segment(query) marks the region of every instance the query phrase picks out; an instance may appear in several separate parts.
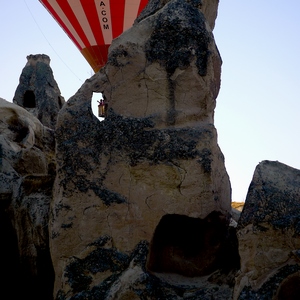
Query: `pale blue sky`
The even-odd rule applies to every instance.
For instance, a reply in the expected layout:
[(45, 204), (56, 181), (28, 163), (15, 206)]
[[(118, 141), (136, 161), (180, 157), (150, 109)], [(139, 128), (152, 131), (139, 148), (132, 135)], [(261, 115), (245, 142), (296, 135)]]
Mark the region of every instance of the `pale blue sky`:
[[(299, 103), (300, 73), (300, 41), (299, 37), (300, 25), (300, 0), (255, 0), (251, 1), (231, 0), (221, 0), (214, 35), (223, 60), (221, 90), (217, 100), (217, 107), (215, 113), (215, 123), (218, 133), (218, 141), (225, 158), (225, 163), (232, 185), (233, 201), (244, 201), (256, 165), (263, 160), (277, 160), (300, 170), (300, 145), (298, 134), (300, 126)], [(0, 97), (11, 101), (18, 83), (21, 72), (27, 61), (26, 55), (44, 53), (51, 57), (51, 67), (62, 94), (66, 100), (78, 90), (84, 81), (92, 75), (93, 71), (77, 49), (40, 3), (36, 0), (22, 0), (14, 1), (0, 0), (1, 49), (0, 54)]]
[(300, 0), (289, 0), (285, 1), (273, 0), (257, 0), (251, 1), (221, 0), (214, 35), (223, 60), (221, 89), (217, 101), (217, 106), (215, 116), (215, 124), (218, 131), (219, 144), (225, 156), (226, 167), (231, 179), (234, 201), (244, 201), (256, 165), (263, 160), (277, 160), (300, 170), (300, 144), (298, 135), (300, 127), (300, 103), (299, 99), (300, 77), (300, 41), (299, 37), (300, 25)]

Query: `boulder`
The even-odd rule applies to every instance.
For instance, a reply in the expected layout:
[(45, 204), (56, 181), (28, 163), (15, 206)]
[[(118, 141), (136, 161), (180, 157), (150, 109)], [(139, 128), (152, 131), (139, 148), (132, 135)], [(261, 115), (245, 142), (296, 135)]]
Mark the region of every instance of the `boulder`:
[(39, 54), (35, 55), (31, 55), (27, 56), (27, 63), (23, 69), (19, 80), (19, 84), (15, 92), (13, 100), (14, 103), (22, 107), (28, 111), (41, 121), (42, 124), (52, 129), (55, 128), (57, 113), (65, 102), (64, 98), (62, 97), (58, 86), (54, 78), (52, 70), (50, 66), (50, 57), (44, 54)]
[(299, 285), (300, 277), (300, 263), (299, 259), (300, 247), (300, 217), (299, 213), (300, 207), (300, 171), (277, 161), (262, 161), (256, 168), (251, 182), (242, 213), (238, 222), (238, 230), (239, 252), (241, 260), (241, 269), (236, 279), (235, 294), (235, 299), (298, 299), (300, 296)]
[[(50, 223), (50, 248), (56, 276), (54, 294), (59, 299), (77, 297), (117, 299), (114, 293), (118, 290), (129, 299), (139, 298), (141, 293), (153, 297), (162, 297), (146, 289), (152, 281), (160, 291), (159, 286), (169, 285), (153, 274), (176, 273), (184, 277), (198, 276), (207, 278), (213, 273), (221, 270), (219, 275), (214, 274), (206, 292), (211, 294), (216, 287), (213, 282), (225, 283), (226, 297), (232, 292), (232, 275), (228, 281), (222, 274), (228, 274), (238, 266), (235, 237), (229, 226), (231, 210), (231, 188), (222, 153), (217, 142), (217, 134), (214, 124), (214, 110), (220, 84), (221, 60), (210, 26), (201, 10), (201, 1), (172, 0), (168, 1), (150, 1), (146, 10), (132, 28), (113, 41), (106, 66), (85, 82), (75, 95), (69, 99), (58, 114), (56, 133), (56, 155), (57, 169)], [(91, 101), (94, 92), (101, 92), (108, 106), (107, 117), (101, 122), (92, 114)], [(180, 299), (180, 294), (174, 285), (168, 288)], [(161, 265), (161, 256), (171, 258)], [(168, 238), (162, 246), (156, 242)], [(140, 291), (138, 281), (144, 284)], [(133, 286), (129, 282), (137, 282)]]
[[(50, 256), (49, 245), (48, 225), (50, 202), (52, 198), (52, 191), (55, 174), (54, 147), (54, 131), (42, 125), (39, 120), (32, 116), (28, 111), (17, 105), (0, 99), (0, 193), (0, 208), (3, 242), (1, 261), (2, 270), (5, 275), (2, 280), (3, 288), (7, 290), (11, 299), (25, 298), (36, 299), (52, 299), (52, 294), (54, 275)], [(18, 281), (18, 289), (15, 288), (15, 281)]]

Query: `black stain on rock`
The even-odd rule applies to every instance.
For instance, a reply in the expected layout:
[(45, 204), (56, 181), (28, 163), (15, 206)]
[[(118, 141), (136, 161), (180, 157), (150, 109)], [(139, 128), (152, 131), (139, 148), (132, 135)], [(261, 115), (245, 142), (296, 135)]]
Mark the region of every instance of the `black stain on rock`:
[[(74, 257), (71, 262), (66, 266), (65, 275), (74, 295), (71, 299), (75, 300), (92, 299), (105, 299), (111, 287), (120, 276), (122, 272), (126, 270), (129, 266), (130, 262), (144, 267), (148, 251), (148, 243), (145, 241), (141, 241), (130, 254), (126, 254), (117, 250), (116, 248), (108, 246), (108, 243), (112, 241), (110, 236), (105, 235), (89, 245), (97, 247), (92, 252), (82, 259)], [(92, 279), (94, 275), (105, 272), (108, 271), (114, 273), (105, 279), (98, 285), (91, 287)], [(59, 291), (56, 298), (62, 300), (67, 299), (65, 294), (61, 291)]]
[[(129, 63), (128, 60), (129, 55), (127, 51), (124, 48), (123, 50), (123, 46), (120, 46), (119, 48), (112, 50), (109, 56), (108, 61), (107, 63), (119, 68), (123, 67), (124, 66)], [(122, 60), (125, 59), (125, 61)], [(126, 60), (127, 58), (127, 62)]]
[(212, 154), (210, 149), (206, 148), (205, 148), (199, 153), (199, 157), (200, 157), (198, 161), (202, 166), (204, 171), (204, 173), (210, 173), (212, 169), (211, 165), (212, 161)]
[[(249, 187), (247, 198), (238, 223), (238, 228), (243, 228), (249, 224), (253, 224), (254, 230), (261, 231), (265, 231), (266, 229), (263, 223), (270, 224), (275, 229), (280, 230), (289, 228), (294, 230), (296, 236), (300, 236), (300, 215), (299, 217), (300, 204), (299, 200), (300, 196), (299, 192), (300, 184), (298, 179), (300, 175), (299, 170), (290, 168), (277, 162), (265, 161), (264, 163), (268, 165), (278, 165), (277, 172), (281, 172), (282, 167), (282, 180), (285, 180), (285, 188), (282, 188), (273, 183), (271, 179), (266, 179), (265, 175), (261, 174), (261, 170), (258, 168), (256, 172), (259, 177), (259, 181), (252, 181)], [(285, 175), (285, 170), (289, 170), (289, 175)]]
[[(137, 299), (162, 299), (166, 300), (179, 299), (187, 299), (191, 300), (202, 299), (229, 299), (232, 291), (230, 287), (225, 284), (219, 283), (216, 284), (208, 282), (204, 287), (189, 286), (184, 284), (172, 284), (148, 272), (145, 268), (147, 257), (149, 250), (149, 244), (146, 240), (138, 243), (131, 253), (124, 253), (119, 251), (110, 245), (111, 240), (110, 236), (105, 235), (89, 245), (97, 248), (82, 259), (74, 257), (71, 262), (67, 265), (65, 272), (65, 276), (72, 290), (72, 297), (60, 290), (56, 296), (55, 300), (64, 300), (68, 299), (73, 300), (88, 300), (108, 299), (113, 286), (120, 280), (125, 272), (134, 265), (140, 267), (142, 271), (134, 280), (127, 290), (131, 295), (135, 294)], [(107, 276), (98, 285), (93, 285), (93, 278), (102, 274)], [(222, 298), (217, 296), (222, 294)], [(110, 271), (114, 274), (109, 275)]]
[(146, 160), (154, 164), (170, 162), (180, 159), (194, 159), (202, 155), (197, 148), (197, 144), (199, 140), (208, 140), (213, 137), (213, 129), (209, 127), (193, 129), (194, 128), (181, 128), (165, 129), (161, 130), (153, 129), (154, 125), (150, 118), (139, 119), (135, 118), (124, 118), (110, 111), (110, 115), (103, 125), (102, 136), (103, 146), (107, 152), (117, 151), (124, 155), (128, 156), (131, 165), (135, 165), (142, 161)]
[(152, 63), (156, 61), (166, 68), (167, 74), (172, 75), (177, 68), (184, 68), (188, 66), (195, 57), (199, 75), (205, 76), (207, 71), (207, 62), (209, 54), (208, 46), (210, 41), (210, 37), (205, 25), (205, 18), (199, 9), (183, 0), (178, 0), (167, 4), (166, 7), (158, 17), (156, 22), (156, 26), (149, 40), (146, 44), (146, 56), (149, 62)]
[[(149, 63), (158, 62), (161, 66), (165, 68), (168, 76), (169, 92), (169, 105), (167, 113), (167, 121), (168, 125), (175, 125), (177, 113), (175, 109), (174, 83), (171, 77), (177, 68), (183, 69), (188, 67), (194, 59), (200, 76), (205, 76), (207, 72), (208, 59), (210, 52), (208, 48), (211, 39), (205, 24), (205, 19), (198, 7), (202, 4), (198, 1), (191, 1), (177, 0), (166, 4), (162, 11), (158, 12), (158, 16), (155, 22), (155, 27), (150, 38), (145, 45), (145, 49), (146, 57)], [(144, 15), (153, 13), (165, 4), (153, 1), (145, 10)]]
[(27, 137), (29, 133), (29, 129), (27, 124), (23, 123), (25, 122), (21, 120), (13, 109), (11, 109), (12, 114), (13, 114), (8, 120), (8, 129), (12, 131), (14, 134), (15, 135), (13, 139), (16, 143), (20, 143)]
[[(177, 163), (177, 160), (184, 160), (195, 159), (202, 165), (205, 172), (210, 172), (211, 156), (209, 151), (198, 149), (199, 140), (209, 142), (214, 136), (214, 129), (213, 125), (208, 125), (202, 128), (175, 128), (159, 130), (154, 128), (154, 124), (151, 118), (125, 118), (116, 114), (110, 109), (109, 116), (102, 122), (94, 123), (87, 119), (81, 118), (75, 114), (72, 120), (73, 124), (67, 121), (66, 125), (60, 127), (57, 131), (57, 146), (60, 158), (58, 162), (59, 166), (58, 173), (64, 172), (64, 177), (61, 183), (64, 187), (64, 192), (68, 193), (67, 185), (71, 184), (70, 190), (77, 190), (82, 193), (86, 193), (91, 190), (107, 205), (114, 203), (124, 203), (128, 200), (123, 196), (105, 187), (103, 182), (106, 177), (106, 173), (110, 166), (119, 160), (123, 161), (129, 165), (134, 166), (142, 162), (147, 162), (151, 164)], [(88, 177), (94, 172), (100, 173), (91, 181)], [(95, 169), (101, 165), (102, 160), (106, 161), (103, 169)], [(70, 127), (77, 128), (77, 130), (71, 130)]]

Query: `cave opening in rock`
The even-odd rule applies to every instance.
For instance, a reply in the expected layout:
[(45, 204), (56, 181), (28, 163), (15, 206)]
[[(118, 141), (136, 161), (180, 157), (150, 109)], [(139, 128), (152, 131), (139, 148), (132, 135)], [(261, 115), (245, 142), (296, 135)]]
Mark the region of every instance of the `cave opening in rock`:
[[(22, 294), (22, 290), (24, 287), (23, 281), (20, 272), (20, 259), (19, 255), (18, 246), (17, 236), (14, 228), (9, 214), (6, 210), (9, 205), (11, 201), (12, 194), (6, 193), (8, 194), (2, 193), (0, 196), (0, 230), (2, 243), (2, 247), (0, 247), (0, 259), (1, 271), (4, 276), (2, 276), (0, 287), (1, 287), (1, 291), (9, 291), (11, 299), (21, 299)], [(16, 289), (15, 283), (18, 282), (18, 289)]]
[(227, 272), (231, 269), (239, 267), (239, 257), (236, 236), (233, 238), (229, 231), (228, 219), (219, 212), (212, 212), (204, 219), (188, 217), (184, 215), (170, 214), (163, 216), (156, 228), (151, 243), (147, 263), (147, 269), (154, 272), (175, 273), (190, 277), (207, 275), (219, 269), (225, 270)]
[(36, 106), (36, 102), (35, 95), (33, 91), (27, 90), (24, 95), (23, 99), (23, 103), (24, 107), (29, 108), (35, 108)]
[(106, 119), (104, 118), (106, 117), (101, 116), (101, 110), (99, 106), (101, 100), (103, 100), (103, 95), (102, 93), (94, 92), (92, 98), (91, 104), (93, 115), (97, 117), (97, 118), (100, 122)]
[(277, 299), (280, 300), (296, 300), (300, 299), (300, 272), (297, 272), (297, 273), (290, 276), (285, 279), (281, 284), (278, 289)]

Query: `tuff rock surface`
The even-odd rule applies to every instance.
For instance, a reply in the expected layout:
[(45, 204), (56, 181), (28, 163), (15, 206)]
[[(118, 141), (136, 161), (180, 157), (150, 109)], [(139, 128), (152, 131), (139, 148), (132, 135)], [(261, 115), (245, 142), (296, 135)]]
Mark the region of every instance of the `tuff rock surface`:
[[(220, 85), (221, 58), (215, 44), (211, 28), (201, 8), (201, 1), (172, 0), (168, 1), (149, 1), (149, 5), (133, 27), (114, 40), (110, 48), (108, 62), (104, 68), (84, 83), (75, 95), (71, 97), (59, 112), (56, 127), (56, 153), (57, 173), (51, 210), (50, 233), (50, 249), (56, 276), (54, 294), (59, 299), (157, 299), (167, 297), (183, 300), (185, 292), (195, 298), (198, 292), (208, 296), (218, 291), (228, 297), (232, 291), (232, 276), (225, 277), (238, 266), (235, 237), (229, 225), (231, 209), (231, 191), (229, 179), (224, 164), (224, 158), (217, 144), (217, 134), (214, 124), (214, 110)], [(212, 278), (206, 281), (206, 289), (200, 290), (193, 285), (179, 288), (160, 279), (153, 274), (177, 273), (184, 276)], [(109, 106), (106, 119), (101, 123), (91, 112), (91, 101), (93, 92), (101, 92)], [(205, 2), (206, 11), (210, 11), (209, 2)]]
[(298, 299), (300, 295), (300, 288), (299, 288), (300, 276), (300, 171), (291, 167), (276, 161), (262, 161), (256, 168), (249, 189), (243, 210), (238, 222), (238, 231), (239, 253), (241, 261), (241, 269), (236, 279), (235, 292), (235, 299)]
[[(54, 152), (55, 148), (54, 131), (42, 125), (40, 121), (23, 108), (0, 98), (0, 208), (1, 230), (3, 240), (1, 250), (1, 270), (3, 274), (1, 282), (1, 291), (9, 299), (17, 299), (30, 296), (30, 299), (52, 299), (51, 295), (53, 287), (54, 275), (50, 256), (48, 226), (50, 201), (52, 200), (52, 189), (55, 176), (55, 163)], [(18, 288), (14, 285), (18, 281)]]
[(23, 70), (19, 80), (19, 84), (16, 90), (13, 100), (14, 103), (24, 108), (40, 120), (42, 124), (52, 129), (55, 128), (57, 113), (65, 102), (64, 98), (62, 97), (58, 86), (54, 78), (52, 70), (50, 66), (50, 57), (44, 54), (38, 54), (36, 55), (29, 55), (27, 58), (27, 63)]

